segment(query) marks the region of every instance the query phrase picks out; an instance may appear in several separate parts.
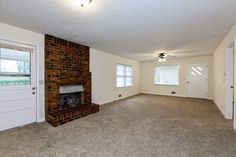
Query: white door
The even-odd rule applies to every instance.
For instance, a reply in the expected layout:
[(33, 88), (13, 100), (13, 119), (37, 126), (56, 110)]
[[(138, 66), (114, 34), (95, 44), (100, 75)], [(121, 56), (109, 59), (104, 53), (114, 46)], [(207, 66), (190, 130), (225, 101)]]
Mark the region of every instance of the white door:
[(31, 123), (36, 122), (36, 61), (36, 53), (34, 49), (30, 49), (23, 46), (19, 46), (19, 44), (15, 44), (7, 42), (7, 44), (0, 41), (0, 131), (27, 124)]
[(188, 65), (187, 74), (187, 81), (188, 93), (188, 97), (199, 98), (208, 98), (208, 67), (206, 63), (199, 63), (197, 64), (190, 64)]
[[(234, 43), (234, 69), (233, 67), (234, 71), (234, 85), (236, 85), (236, 52), (235, 54), (236, 50), (236, 38), (235, 36)], [(233, 115), (234, 119), (233, 117), (234, 121), (234, 122), (233, 126), (236, 132), (236, 104), (235, 106), (236, 99), (235, 92), (236, 94), (236, 89), (234, 86), (234, 102), (233, 106), (234, 110), (233, 108), (234, 112)]]
[(234, 100), (233, 95), (233, 83), (234, 85), (233, 80), (233, 48), (227, 48), (226, 51), (226, 109), (225, 118), (230, 119), (234, 118), (233, 117), (233, 98)]

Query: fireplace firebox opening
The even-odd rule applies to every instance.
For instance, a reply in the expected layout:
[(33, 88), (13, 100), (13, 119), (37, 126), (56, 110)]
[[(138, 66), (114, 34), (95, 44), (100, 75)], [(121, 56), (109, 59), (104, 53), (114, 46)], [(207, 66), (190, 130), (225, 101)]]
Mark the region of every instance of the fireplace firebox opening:
[(59, 93), (59, 102), (60, 110), (66, 109), (69, 108), (78, 107), (83, 105), (84, 103), (84, 89), (82, 85), (68, 85), (64, 86), (60, 86)]

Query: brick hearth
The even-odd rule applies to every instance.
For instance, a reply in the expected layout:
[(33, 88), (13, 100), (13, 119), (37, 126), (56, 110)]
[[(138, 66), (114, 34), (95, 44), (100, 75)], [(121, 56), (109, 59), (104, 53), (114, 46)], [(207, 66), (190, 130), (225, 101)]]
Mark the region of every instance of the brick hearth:
[[(49, 35), (45, 35), (45, 69), (46, 73), (45, 77), (46, 83), (45, 82), (46, 106), (46, 120), (54, 126), (56, 126), (67, 122), (99, 111), (99, 106), (91, 103), (91, 74), (89, 71), (89, 47), (68, 41), (55, 37)], [(72, 108), (61, 110), (59, 103), (59, 87), (64, 85), (83, 85), (84, 89), (84, 105)]]

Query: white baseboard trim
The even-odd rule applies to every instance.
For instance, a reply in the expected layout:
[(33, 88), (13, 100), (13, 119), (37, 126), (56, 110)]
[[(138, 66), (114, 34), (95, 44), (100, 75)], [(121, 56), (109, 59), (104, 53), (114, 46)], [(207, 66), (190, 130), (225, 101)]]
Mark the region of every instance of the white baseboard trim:
[(213, 101), (213, 99), (214, 98), (210, 97), (208, 99)]
[(45, 121), (45, 118), (44, 118), (37, 120), (37, 123), (40, 123)]
[[(110, 100), (109, 100), (102, 102), (92, 102), (99, 105), (109, 104), (107, 103), (109, 103), (120, 100), (134, 96), (140, 94), (147, 94), (165, 96), (181, 97), (189, 98), (191, 98), (185, 95), (179, 95), (165, 94), (156, 93), (146, 92), (141, 92), (139, 93), (138, 93), (131, 95), (126, 96), (121, 98), (117, 98)], [(208, 98), (210, 100), (214, 100), (212, 98)]]
[(180, 97), (188, 97), (184, 95), (178, 95), (174, 94), (176, 95), (168, 94), (163, 94), (155, 93), (145, 92), (141, 92), (141, 94), (148, 94), (153, 95), (166, 96)]
[(233, 120), (233, 117), (227, 115), (223, 116), (226, 118), (224, 119)]
[[(163, 96), (168, 96), (179, 97), (190, 98), (192, 97), (188, 97), (187, 95), (180, 95), (176, 94), (178, 95), (174, 94), (176, 95), (169, 94), (155, 93), (145, 92), (141, 92), (144, 94), (158, 95)], [(213, 100), (213, 98), (205, 98), (209, 100)], [(196, 97), (196, 99), (197, 99), (197, 98)]]
[(222, 108), (217, 105), (215, 101), (213, 101), (216, 106), (219, 110), (225, 119), (227, 119), (224, 113)]
[(125, 96), (123, 97), (110, 100), (98, 103), (94, 102), (92, 102), (99, 105), (103, 105), (111, 103), (117, 101), (129, 98), (140, 94), (141, 93), (136, 93), (136, 94)]
[(100, 106), (106, 104), (116, 101), (114, 100), (110, 100), (106, 101), (97, 103), (99, 102), (92, 102), (92, 103), (100, 105)]

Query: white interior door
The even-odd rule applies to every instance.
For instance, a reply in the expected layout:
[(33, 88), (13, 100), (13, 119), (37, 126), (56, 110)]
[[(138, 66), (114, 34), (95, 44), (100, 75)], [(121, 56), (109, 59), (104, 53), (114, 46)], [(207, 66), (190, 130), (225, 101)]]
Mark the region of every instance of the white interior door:
[(226, 109), (225, 118), (230, 119), (234, 118), (233, 117), (233, 87), (234, 83), (233, 82), (234, 75), (233, 77), (233, 48), (227, 48), (226, 51)]
[[(236, 49), (236, 37), (234, 40), (234, 69), (233, 67), (234, 71), (234, 85), (236, 85), (236, 62), (235, 64), (236, 58), (236, 53), (235, 55)], [(233, 126), (236, 131), (236, 108), (235, 104), (236, 100), (236, 96), (235, 96), (234, 97), (234, 102), (233, 106), (234, 110), (234, 115), (233, 113), (234, 117), (233, 115), (234, 119), (234, 123)], [(236, 92), (236, 88), (234, 86), (234, 96), (235, 94)]]
[(18, 44), (3, 43), (2, 44), (0, 40), (0, 131), (27, 124), (31, 123), (36, 122), (36, 61), (36, 52), (32, 49), (27, 48), (16, 45)]
[(206, 63), (198, 63), (196, 64), (190, 64), (188, 65), (187, 74), (187, 79), (188, 95), (189, 97), (198, 98), (208, 98), (208, 67)]

